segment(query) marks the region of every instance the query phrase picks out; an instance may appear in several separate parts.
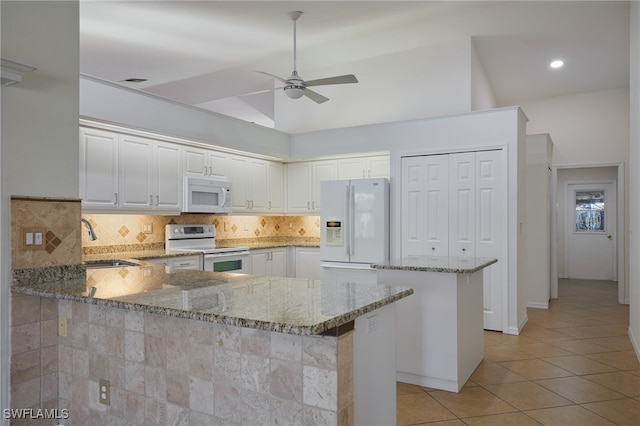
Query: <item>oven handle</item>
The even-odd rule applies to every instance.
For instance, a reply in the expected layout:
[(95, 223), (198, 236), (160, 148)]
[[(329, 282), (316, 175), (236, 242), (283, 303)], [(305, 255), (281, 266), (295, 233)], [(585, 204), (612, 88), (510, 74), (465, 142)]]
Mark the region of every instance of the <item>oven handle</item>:
[(235, 251), (237, 252), (219, 253), (211, 254), (207, 254), (203, 257), (206, 259), (210, 259), (222, 257), (239, 256), (245, 256), (250, 254), (250, 251)]

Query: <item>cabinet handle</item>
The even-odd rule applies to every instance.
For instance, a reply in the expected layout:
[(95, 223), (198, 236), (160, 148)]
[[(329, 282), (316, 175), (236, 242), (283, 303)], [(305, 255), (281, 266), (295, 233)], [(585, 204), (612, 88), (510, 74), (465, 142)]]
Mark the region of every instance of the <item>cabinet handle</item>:
[(316, 210), (315, 209), (315, 201), (312, 201), (311, 205), (312, 203), (312, 209)]
[(210, 176), (213, 175), (212, 166), (209, 166), (209, 174)]
[(156, 206), (159, 206), (159, 195), (156, 195)]
[(365, 178), (366, 177), (365, 172), (365, 170), (362, 170), (362, 177)]
[(118, 192), (114, 193), (114, 205), (117, 205), (118, 203), (118, 193), (116, 193)]
[(250, 207), (250, 201), (248, 200), (246, 200), (246, 208), (249, 209)]
[(149, 195), (150, 202), (149, 203), (150, 206), (153, 206), (153, 195)]
[(432, 251), (435, 251), (437, 249), (434, 247), (432, 247)]
[(270, 210), (272, 207), (271, 201), (268, 201), (268, 209)]
[(307, 209), (310, 210), (310, 201), (308, 201), (307, 204)]
[(465, 252), (466, 252), (466, 248), (462, 248), (462, 251)]
[(254, 202), (255, 201), (251, 200), (251, 209), (255, 208), (254, 207)]

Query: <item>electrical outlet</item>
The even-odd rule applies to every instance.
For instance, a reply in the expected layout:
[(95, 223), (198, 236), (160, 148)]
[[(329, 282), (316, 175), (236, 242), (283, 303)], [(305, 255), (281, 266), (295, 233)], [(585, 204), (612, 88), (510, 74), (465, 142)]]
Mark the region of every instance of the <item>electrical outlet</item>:
[(34, 234), (34, 245), (42, 245), (43, 243), (43, 233), (41, 232), (37, 232), (35, 233)]
[(144, 224), (143, 227), (143, 233), (148, 234), (154, 233), (153, 232), (153, 224)]
[(373, 332), (377, 330), (378, 328), (377, 315), (373, 315), (369, 317), (367, 317), (367, 332), (368, 334)]
[(100, 379), (99, 382), (99, 402), (105, 405), (110, 405), (110, 382), (104, 379)]
[(45, 248), (45, 241), (46, 229), (42, 227), (32, 227), (28, 228), (22, 228), (22, 250), (40, 250)]
[(67, 335), (67, 330), (66, 317), (64, 316), (59, 316), (58, 331), (58, 335), (61, 336), (66, 337)]

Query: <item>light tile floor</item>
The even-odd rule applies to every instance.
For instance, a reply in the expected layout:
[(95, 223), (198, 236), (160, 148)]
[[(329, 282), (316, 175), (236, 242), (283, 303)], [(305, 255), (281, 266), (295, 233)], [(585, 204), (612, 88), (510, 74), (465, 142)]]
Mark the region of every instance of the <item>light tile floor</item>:
[(575, 280), (559, 280), (559, 298), (551, 301), (549, 310), (527, 308), (528, 322), (519, 336), (485, 331), (485, 359), (459, 393), (454, 393), (397, 382), (397, 426), (435, 424), (442, 426), (467, 425), (474, 426), (527, 425), (625, 425), (640, 426), (640, 365), (628, 338), (629, 306), (617, 304), (617, 284), (612, 282)]

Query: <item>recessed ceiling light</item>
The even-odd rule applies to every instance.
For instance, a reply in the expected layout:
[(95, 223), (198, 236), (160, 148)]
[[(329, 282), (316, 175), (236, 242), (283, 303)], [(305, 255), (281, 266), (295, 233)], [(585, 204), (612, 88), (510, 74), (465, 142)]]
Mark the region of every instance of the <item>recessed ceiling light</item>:
[(147, 79), (141, 78), (127, 78), (129, 79), (121, 80), (121, 82), (137, 83), (141, 83), (147, 81)]
[(564, 63), (562, 60), (555, 60), (550, 63), (550, 67), (556, 69), (563, 67)]

